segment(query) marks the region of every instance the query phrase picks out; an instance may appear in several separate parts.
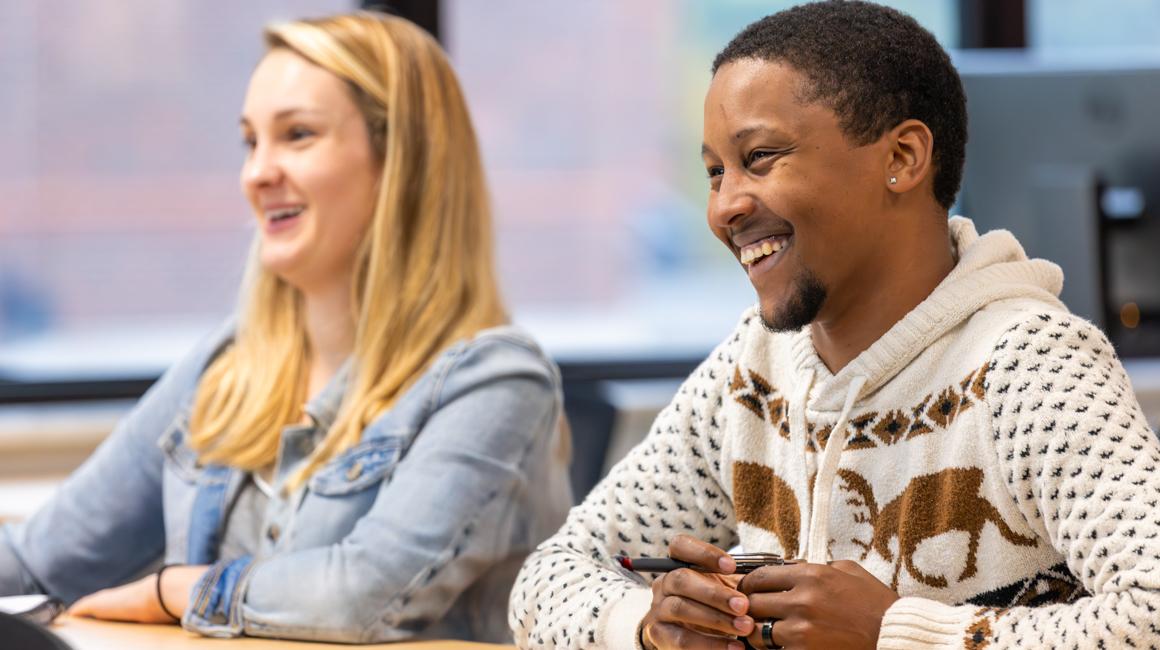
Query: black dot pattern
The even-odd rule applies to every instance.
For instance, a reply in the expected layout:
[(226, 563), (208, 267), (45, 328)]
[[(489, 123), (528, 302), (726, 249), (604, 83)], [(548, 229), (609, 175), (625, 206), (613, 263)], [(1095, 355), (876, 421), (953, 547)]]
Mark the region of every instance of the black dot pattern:
[[(939, 638), (938, 647), (991, 648), (1160, 648), (1160, 443), (1146, 422), (1115, 352), (1099, 329), (1069, 314), (1032, 313), (1001, 334), (974, 368), (986, 369), (964, 380), (950, 409), (920, 409), (934, 424), (886, 438), (895, 444), (851, 446), (849, 468), (874, 449), (897, 449), (904, 457), (914, 440), (934, 441), (933, 435), (978, 437), (973, 457), (953, 460), (986, 477), (984, 496), (1020, 517), (1000, 548), (979, 547), (978, 573), (990, 587), (969, 592), (927, 583), (922, 593), (902, 593), (929, 616), (930, 629), (917, 629), (914, 617), (886, 615), (881, 642), (893, 628), (886, 647), (925, 648)], [(529, 557), (512, 592), (509, 615), (517, 644), (523, 648), (600, 648), (615, 640), (603, 638), (611, 609), (631, 592), (647, 589), (651, 576), (628, 574), (615, 565), (613, 555), (664, 555), (674, 535), (686, 533), (725, 548), (739, 542), (732, 491), (724, 486), (722, 465), (735, 455), (733, 435), (742, 418), (768, 422), (770, 436), (780, 436), (775, 419), (756, 417), (749, 406), (729, 397), (729, 382), (737, 373), (748, 331), (744, 324), (701, 365), (657, 419), (646, 441), (631, 452), (569, 517), (563, 528)], [(895, 552), (895, 564), (875, 573), (887, 584), (901, 559)], [(842, 556), (858, 561), (870, 548), (842, 549)], [(971, 417), (950, 422), (950, 412), (961, 414), (971, 399)], [(865, 412), (855, 412), (850, 435), (857, 435)], [(948, 638), (946, 614), (963, 626)], [(963, 580), (957, 568), (933, 573)], [(995, 522), (985, 524), (994, 540), (1000, 529)], [(1019, 541), (1034, 532), (1033, 545)]]
[(600, 616), (631, 590), (647, 589), (651, 576), (632, 575), (616, 566), (613, 555), (666, 556), (671, 539), (682, 532), (725, 548), (737, 544), (732, 505), (720, 482), (723, 432), (727, 426), (722, 397), (728, 374), (720, 369), (732, 367), (742, 337), (738, 333), (719, 346), (683, 384), (674, 399), (658, 416), (646, 440), (623, 459), (570, 514), (562, 529), (530, 555), (513, 589), (508, 618), (520, 648), (597, 648), (607, 644), (600, 636)]
[[(1013, 586), (1008, 594), (1020, 606), (979, 610), (964, 648), (1160, 648), (1160, 462), (1160, 445), (1139, 407), (1127, 377), (1107, 338), (1093, 325), (1066, 313), (1039, 313), (1008, 331), (996, 344), (987, 375), (986, 394), (992, 417), (996, 464), (1016, 506), (1036, 529), (1042, 530), (1066, 563)], [(1071, 603), (1039, 606), (1054, 589)], [(1073, 576), (1083, 589), (1071, 587)]]

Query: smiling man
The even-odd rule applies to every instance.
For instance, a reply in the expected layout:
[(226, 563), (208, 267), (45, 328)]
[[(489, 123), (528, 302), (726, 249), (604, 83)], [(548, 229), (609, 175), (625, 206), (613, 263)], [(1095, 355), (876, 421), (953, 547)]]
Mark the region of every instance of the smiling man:
[[(746, 28), (717, 57), (705, 103), (702, 156), (711, 185), (707, 215), (711, 231), (732, 251), (757, 292), (758, 303), (685, 383), (648, 435), (572, 513), (564, 527), (527, 560), (512, 596), (510, 618), (519, 645), (531, 648), (898, 648), (1159, 647), (1155, 613), (1160, 606), (1160, 445), (1145, 421), (1120, 362), (1101, 331), (1067, 312), (1057, 298), (1063, 279), (1057, 265), (1028, 258), (1009, 232), (978, 234), (968, 219), (947, 217), (960, 183), (966, 136), (965, 101), (958, 75), (936, 40), (912, 19), (894, 10), (863, 2), (820, 2), (777, 13)], [(692, 566), (663, 574), (631, 575), (618, 567), (617, 556), (671, 556)], [(738, 546), (748, 553), (772, 553), (797, 560), (743, 574), (725, 550)]]

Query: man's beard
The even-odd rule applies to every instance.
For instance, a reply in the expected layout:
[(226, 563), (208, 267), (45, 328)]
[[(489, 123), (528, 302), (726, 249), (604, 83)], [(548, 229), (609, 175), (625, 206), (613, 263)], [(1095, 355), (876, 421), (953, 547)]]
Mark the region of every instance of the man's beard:
[(763, 325), (769, 332), (793, 332), (801, 329), (812, 322), (817, 316), (827, 296), (826, 288), (811, 270), (803, 269), (792, 281), (788, 299), (768, 319), (765, 313), (760, 314)]

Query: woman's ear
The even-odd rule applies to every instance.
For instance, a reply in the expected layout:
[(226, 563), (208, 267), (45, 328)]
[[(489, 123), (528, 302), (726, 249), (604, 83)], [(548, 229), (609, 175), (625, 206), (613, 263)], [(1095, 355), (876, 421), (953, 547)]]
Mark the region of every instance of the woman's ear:
[(907, 192), (921, 185), (932, 173), (932, 161), (934, 141), (932, 132), (922, 121), (909, 119), (900, 123), (888, 133), (889, 149), (884, 181), (890, 191), (900, 194)]

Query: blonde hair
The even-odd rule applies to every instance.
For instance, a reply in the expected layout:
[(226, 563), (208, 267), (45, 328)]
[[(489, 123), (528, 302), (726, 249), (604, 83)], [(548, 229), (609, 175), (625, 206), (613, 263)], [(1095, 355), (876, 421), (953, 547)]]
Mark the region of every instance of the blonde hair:
[[(347, 81), (367, 124), (372, 147), (383, 166), (372, 221), (357, 254), (353, 292), (355, 335), (352, 376), (336, 420), (304, 468), (288, 481), (287, 489), (295, 489), (328, 460), (357, 443), (367, 425), (394, 402), (450, 343), (507, 320), (498, 289), (493, 262), (489, 202), (477, 143), (458, 81), (440, 47), (426, 32), (405, 20), (368, 11), (270, 26), (265, 31), (267, 50), (288, 49)], [(233, 344), (210, 364), (200, 382), (192, 412), (190, 443), (204, 461), (256, 470), (275, 462), (282, 428), (301, 419), (310, 353), (304, 324), (302, 295), (297, 290), (259, 265), (256, 239), (249, 258), (239, 325)]]

